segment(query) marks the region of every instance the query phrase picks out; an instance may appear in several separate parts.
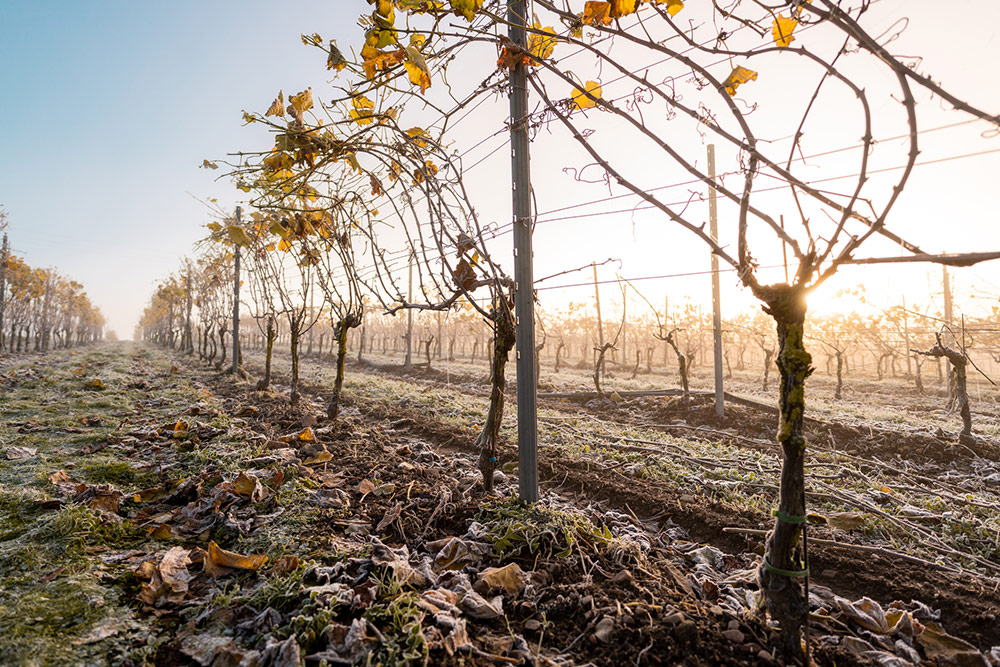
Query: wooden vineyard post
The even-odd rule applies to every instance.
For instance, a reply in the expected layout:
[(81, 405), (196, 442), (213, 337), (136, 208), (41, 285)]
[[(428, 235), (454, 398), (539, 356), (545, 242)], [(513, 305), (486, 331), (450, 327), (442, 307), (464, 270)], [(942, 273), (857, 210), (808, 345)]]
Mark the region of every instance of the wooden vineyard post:
[[(407, 313), (406, 351), (405, 360), (405, 369), (408, 371), (412, 369), (412, 339), (413, 317), (413, 310), (408, 307)], [(413, 296), (413, 253), (411, 252), (408, 269), (408, 290), (407, 301), (412, 304)]]
[[(944, 339), (944, 345), (947, 347), (955, 347), (955, 338), (951, 329), (953, 321), (953, 308), (952, 295), (949, 276), (947, 266), (942, 265), (943, 279), (944, 318), (946, 323)], [(949, 407), (955, 398), (953, 387), (954, 383), (954, 372), (952, 366), (942, 358), (937, 362), (940, 364), (946, 364), (946, 370), (947, 394), (949, 398)]]
[[(601, 313), (599, 289), (596, 267), (596, 263), (592, 263), (594, 286), (599, 339), (599, 349), (604, 349), (604, 342), (602, 318)], [(606, 365), (604, 361), (600, 370), (603, 379), (606, 369)]]
[[(535, 503), (538, 497), (537, 454), (537, 421), (536, 384), (534, 362), (534, 328), (531, 206), (527, 90), (527, 68), (522, 61), (510, 70), (510, 109), (513, 223), (514, 232), (516, 373), (519, 474), (519, 497), (522, 502)], [(507, 0), (507, 16), (509, 24), (508, 36), (514, 44), (522, 48), (526, 48), (527, 0)]]
[[(723, 361), (721, 317), (720, 282), (718, 256), (714, 253), (710, 253), (713, 315), (713, 337), (715, 388), (715, 412), (718, 417), (724, 416), (724, 394), (722, 365)], [(716, 188), (709, 186), (709, 220), (711, 240), (718, 242)], [(712, 182), (715, 183), (715, 144), (708, 144), (707, 151), (708, 175)]]
[[(5, 231), (3, 238), (2, 250), (0, 250), (0, 350), (5, 349), (4, 340), (4, 322), (6, 295), (6, 271), (9, 255), (9, 241), (7, 233)], [(9, 350), (9, 340), (7, 346)]]

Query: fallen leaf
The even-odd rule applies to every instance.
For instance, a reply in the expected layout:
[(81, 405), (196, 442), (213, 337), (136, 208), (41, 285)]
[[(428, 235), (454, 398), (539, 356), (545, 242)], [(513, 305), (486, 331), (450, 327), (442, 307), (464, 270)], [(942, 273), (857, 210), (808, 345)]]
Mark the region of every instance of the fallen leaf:
[(376, 527), (376, 531), (380, 532), (390, 525), (399, 518), (402, 507), (402, 502), (397, 502), (393, 507), (386, 511), (386, 513)]
[(826, 518), (828, 525), (838, 530), (847, 531), (858, 528), (864, 525), (864, 515), (859, 512), (841, 512), (827, 515)]
[(85, 389), (96, 391), (102, 391), (106, 389), (106, 388), (103, 382), (100, 378), (94, 378), (87, 381), (83, 385)]
[(259, 502), (266, 497), (267, 493), (265, 488), (257, 477), (244, 471), (232, 482), (232, 486), (233, 490), (242, 495), (250, 496), (252, 502)]
[(488, 601), (473, 590), (470, 590), (465, 592), (460, 601), (459, 605), (468, 615), (474, 618), (485, 620), (489, 620), (498, 618), (503, 615), (503, 600), (502, 596), (497, 596)]
[(331, 453), (325, 449), (323, 449), (304, 461), (304, 465), (308, 465), (327, 462), (333, 459), (333, 457)]
[(843, 598), (837, 597), (836, 602), (841, 611), (853, 621), (866, 629), (879, 634), (887, 634), (889, 630), (889, 624), (881, 605), (867, 597), (853, 603)]
[(375, 488), (374, 483), (366, 479), (359, 484), (358, 491), (360, 493), (364, 496), (370, 494)]
[(203, 564), (206, 572), (213, 577), (218, 577), (226, 575), (233, 569), (258, 570), (266, 564), (268, 558), (265, 554), (253, 555), (243, 555), (222, 549), (214, 540), (209, 543), (205, 559)]
[(527, 576), (517, 563), (511, 563), (500, 568), (492, 567), (487, 569), (480, 573), (479, 578), (487, 585), (489, 590), (496, 591), (501, 590), (511, 596), (519, 595), (525, 589), (527, 582)]
[(960, 638), (950, 635), (936, 623), (929, 621), (922, 621), (923, 629), (916, 637), (917, 642), (923, 647), (928, 658), (936, 663), (956, 665), (981, 665), (985, 667), (987, 663), (980, 652), (971, 644)]
[(396, 488), (394, 483), (385, 483), (380, 485), (379, 485), (372, 490), (372, 494), (378, 496), (388, 496), (392, 494)]
[(232, 637), (224, 637), (219, 635), (206, 633), (186, 636), (179, 644), (180, 652), (192, 659), (199, 665), (206, 666), (213, 664), (216, 656), (223, 648), (229, 646), (233, 641)]
[(272, 573), (277, 576), (281, 576), (297, 570), (300, 565), (298, 557), (294, 555), (289, 555), (278, 558), (274, 563), (272, 569)]
[(34, 457), (37, 453), (37, 449), (17, 446), (11, 446), (6, 451), (6, 458), (9, 460), (20, 460)]

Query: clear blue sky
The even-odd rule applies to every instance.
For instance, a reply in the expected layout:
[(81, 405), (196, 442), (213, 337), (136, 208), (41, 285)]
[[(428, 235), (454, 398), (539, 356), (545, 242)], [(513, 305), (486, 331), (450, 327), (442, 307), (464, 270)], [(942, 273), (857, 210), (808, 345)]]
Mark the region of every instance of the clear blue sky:
[[(85, 284), (120, 336), (128, 337), (156, 282), (177, 268), (211, 218), (209, 210), (195, 199), (216, 197), (229, 208), (239, 195), (228, 182), (213, 182), (218, 173), (197, 168), (204, 158), (217, 159), (239, 148), (258, 149), (267, 145), (257, 129), (241, 127), (241, 111), (265, 109), (280, 88), (290, 95), (311, 85), (322, 96), (327, 75), (322, 54), (301, 44), (299, 34), (316, 32), (337, 40), (344, 51), (361, 41), (355, 18), (369, 8), (364, 0), (201, 2), (146, 3), (115, 0), (57, 1), (0, 0), (0, 115), (0, 201), (10, 213), (12, 246), (33, 265), (54, 267)], [(926, 56), (922, 67), (986, 108), (1000, 111), (1000, 93), (991, 68), (1000, 57), (1000, 3), (960, 0), (945, 6), (930, 0), (883, 0), (875, 5), (873, 20), (886, 27), (904, 13), (913, 19), (894, 50)], [(996, 154), (924, 169), (914, 178), (889, 225), (902, 223), (916, 240), (934, 250), (1000, 249), (996, 174), (1000, 173), (1000, 157)], [(625, 276), (666, 274), (707, 269), (707, 253), (696, 244), (677, 244), (664, 222), (623, 215), (609, 236), (610, 218), (540, 225), (536, 234), (536, 275), (546, 275), (611, 255), (623, 258)], [(502, 149), (503, 99), (483, 108), (456, 147), (473, 145), (485, 130), (501, 132), (468, 156), (471, 163), (495, 148), (501, 149), (469, 179), (488, 220), (508, 221), (507, 151)], [(572, 159), (572, 142), (543, 132), (534, 145), (533, 168), (540, 211), (602, 196), (600, 192), (580, 189), (561, 169)], [(974, 126), (927, 136), (922, 145), (928, 158), (1000, 146), (1000, 139), (983, 140)], [(935, 279), (922, 267), (865, 274), (865, 283), (884, 286), (892, 302), (907, 284), (925, 295)], [(705, 302), (708, 281), (698, 278), (696, 283), (647, 284), (650, 297), (659, 304), (667, 287)], [(1000, 267), (993, 266), (958, 279), (966, 288), (981, 274), (1000, 292)], [(764, 72), (755, 85), (760, 92), (780, 81), (780, 72)], [(923, 127), (964, 120), (964, 116), (942, 112)], [(833, 288), (863, 279), (849, 271)], [(578, 290), (558, 298), (583, 301), (589, 295)], [(588, 64), (580, 61), (579, 72), (586, 77)], [(723, 287), (735, 290), (734, 280), (726, 279)], [(475, 75), (490, 70), (491, 59)]]
[(227, 183), (212, 183), (217, 173), (197, 168), (204, 158), (218, 158), (235, 149), (259, 147), (253, 131), (241, 127), (241, 110), (265, 107), (281, 87), (291, 93), (324, 80), (323, 54), (300, 44), (299, 33), (316, 31), (347, 46), (358, 39), (354, 20), (361, 8), (359, 3), (334, 1), (230, 2), (21, 1), (3, 0), (0, 4), (0, 93), (3, 130), (0, 134), (0, 201), (9, 211), (11, 244), (32, 265), (51, 266), (84, 283), (121, 337), (130, 337), (135, 320), (157, 280), (175, 269), (209, 221), (208, 210), (190, 196), (232, 198), (237, 194)]

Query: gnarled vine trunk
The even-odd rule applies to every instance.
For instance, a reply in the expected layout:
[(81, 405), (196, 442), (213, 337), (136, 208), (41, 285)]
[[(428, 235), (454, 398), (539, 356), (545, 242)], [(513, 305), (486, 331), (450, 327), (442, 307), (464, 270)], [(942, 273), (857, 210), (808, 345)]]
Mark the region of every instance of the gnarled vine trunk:
[(515, 343), (515, 331), (511, 311), (512, 305), (508, 303), (498, 303), (494, 309), (494, 334), (493, 355), (491, 361), (491, 376), (492, 384), (489, 407), (486, 422), (475, 443), (480, 452), (478, 462), (478, 467), (483, 476), (484, 493), (490, 493), (493, 489), (493, 474), (497, 466), (497, 446), (504, 409), (504, 392), (506, 385), (505, 369), (509, 353)]
[(804, 457), (806, 444), (803, 427), (805, 379), (813, 372), (811, 357), (804, 347), (805, 291), (797, 286), (775, 285), (761, 289), (767, 312), (775, 319), (779, 344), (776, 364), (779, 371), (779, 425), (777, 438), (783, 452), (777, 519), (766, 543), (764, 557), (758, 569), (758, 579), (768, 613), (780, 626), (780, 648), (786, 657), (793, 660), (802, 660), (801, 633), (808, 620), (808, 604), (803, 588), (803, 580), (807, 574), (802, 536), (805, 520)]
[(291, 368), (291, 383), (289, 400), (292, 405), (297, 405), (300, 399), (299, 384), (299, 343), (300, 333), (298, 327), (293, 326), (291, 329), (290, 338)]
[(358, 326), (360, 320), (355, 315), (351, 314), (340, 320), (334, 328), (334, 334), (337, 345), (336, 376), (332, 395), (327, 410), (327, 415), (330, 420), (336, 420), (339, 413), (340, 398), (342, 390), (348, 344), (348, 333), (351, 328)]
[(273, 347), (277, 334), (275, 328), (274, 317), (268, 317), (267, 328), (265, 342), (265, 366), (264, 375), (256, 386), (256, 390), (265, 390), (269, 388), (271, 378), (272, 360)]

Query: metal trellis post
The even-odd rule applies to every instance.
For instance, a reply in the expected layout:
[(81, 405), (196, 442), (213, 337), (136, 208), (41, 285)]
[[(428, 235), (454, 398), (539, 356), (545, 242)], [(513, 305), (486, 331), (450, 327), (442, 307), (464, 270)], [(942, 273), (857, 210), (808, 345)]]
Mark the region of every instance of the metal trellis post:
[[(233, 313), (232, 333), (233, 351), (233, 364), (232, 369), (234, 374), (238, 374), (239, 370), (240, 356), (239, 327), (240, 275), (240, 245), (234, 245), (234, 279), (233, 292), (234, 296)], [(241, 223), (241, 207), (237, 206), (235, 213), (236, 223), (238, 227)]]
[[(537, 420), (536, 383), (534, 363), (534, 330), (529, 147), (527, 97), (527, 69), (523, 63), (518, 63), (510, 72), (510, 107), (513, 223), (514, 229), (516, 357), (519, 470), (519, 497), (522, 502), (536, 503), (538, 496), (537, 455)], [(508, 0), (509, 37), (515, 45), (525, 48), (527, 5), (526, 0)]]

